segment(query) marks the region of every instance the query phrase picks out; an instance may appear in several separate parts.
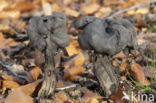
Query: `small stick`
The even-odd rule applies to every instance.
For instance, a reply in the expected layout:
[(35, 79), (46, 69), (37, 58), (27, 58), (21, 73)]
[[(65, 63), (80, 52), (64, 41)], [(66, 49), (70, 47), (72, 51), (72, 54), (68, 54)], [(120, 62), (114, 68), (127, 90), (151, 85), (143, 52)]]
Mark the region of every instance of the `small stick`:
[(12, 75), (18, 77), (17, 73), (14, 72), (11, 68), (11, 67), (5, 64), (1, 61), (0, 60), (0, 65), (1, 65), (9, 71), (10, 71)]
[(21, 75), (19, 75), (12, 70), (10, 66), (5, 64), (1, 61), (0, 62), (0, 66), (1, 64), (3, 68), (4, 66), (5, 70), (6, 68), (8, 72), (9, 71), (13, 76), (23, 79), (25, 79), (25, 77)]
[(68, 86), (63, 87), (55, 88), (56, 91), (61, 91), (66, 90), (71, 88), (75, 88), (79, 85), (73, 84)]

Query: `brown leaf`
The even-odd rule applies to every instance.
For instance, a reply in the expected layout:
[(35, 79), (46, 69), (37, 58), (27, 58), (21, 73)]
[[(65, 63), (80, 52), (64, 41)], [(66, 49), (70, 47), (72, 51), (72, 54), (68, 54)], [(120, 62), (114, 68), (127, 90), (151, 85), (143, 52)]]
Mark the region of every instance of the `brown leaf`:
[(52, 8), (50, 3), (49, 3), (44, 0), (42, 0), (42, 6), (44, 15), (48, 16), (46, 15), (52, 15)]
[[(84, 94), (84, 95), (80, 101), (82, 103), (92, 103), (96, 102), (94, 103), (99, 103), (97, 101), (97, 99), (101, 99), (102, 97), (98, 94), (91, 92), (93, 91), (86, 90)], [(93, 102), (91, 101), (95, 101), (94, 102)], [(93, 99), (94, 100), (92, 100), (92, 99)], [(96, 99), (96, 100), (95, 100), (95, 99)]]
[(113, 58), (125, 58), (126, 56), (122, 51), (121, 52), (113, 56)]
[(89, 102), (90, 103), (99, 103), (97, 99), (96, 98), (92, 98)]
[[(65, 69), (71, 68), (73, 66), (82, 66), (84, 64), (85, 60), (86, 59), (88, 59), (87, 56), (85, 56), (81, 51), (79, 54), (68, 61), (63, 63), (64, 64), (62, 64)], [(85, 57), (86, 57), (87, 58), (85, 58)]]
[(15, 9), (20, 11), (21, 12), (26, 12), (34, 9), (35, 7), (35, 6), (32, 2), (28, 1), (19, 1), (21, 2), (17, 2), (15, 6)]
[(7, 1), (3, 0), (0, 0), (0, 11), (1, 11), (8, 6), (8, 5)]
[[(43, 80), (40, 79), (34, 82), (23, 86), (18, 87), (17, 89), (20, 89), (23, 93), (25, 93), (26, 95), (29, 95), (29, 96), (32, 95), (33, 92), (35, 91), (36, 87), (39, 85), (39, 83), (41, 83)], [(16, 90), (16, 89), (15, 89)]]
[(77, 17), (81, 14), (75, 10), (69, 8), (65, 8), (65, 14), (69, 16)]
[(123, 95), (122, 85), (120, 84), (118, 87), (118, 91), (111, 96), (111, 100), (115, 101), (115, 103), (126, 103), (124, 102), (126, 101), (121, 98), (125, 95)]
[(37, 49), (35, 49), (35, 64), (40, 67), (41, 66), (45, 63), (45, 59), (42, 53)]
[(11, 38), (7, 39), (6, 38), (0, 46), (1, 49), (5, 48), (9, 49), (7, 48), (14, 47), (20, 44), (20, 42), (16, 42)]
[(2, 94), (4, 94), (6, 89), (8, 89), (6, 88), (12, 89), (16, 88), (20, 86), (17, 82), (12, 81), (8, 81), (4, 80), (3, 82), (2, 80), (2, 87), (3, 85), (2, 90)]
[(61, 7), (56, 3), (53, 3), (52, 6), (52, 11), (55, 12), (62, 12), (63, 11)]
[(72, 3), (73, 0), (63, 0), (64, 5), (66, 5), (66, 6)]
[(26, 79), (28, 82), (29, 83), (36, 81), (41, 73), (41, 69), (38, 67), (34, 67), (36, 68), (29, 70), (31, 71), (27, 73), (27, 75)]
[(73, 56), (74, 54), (78, 54), (79, 52), (78, 51), (72, 43), (70, 43), (70, 45), (66, 47), (66, 50), (69, 56)]
[(20, 13), (19, 11), (15, 10), (10, 10), (6, 11), (0, 11), (1, 16), (0, 14), (0, 21), (1, 19), (12, 18), (19, 18), (21, 14)]
[(59, 67), (61, 62), (61, 56), (62, 55), (58, 54), (54, 57), (55, 63), (55, 68)]
[[(4, 103), (34, 103), (33, 98), (29, 96), (24, 93), (22, 93), (24, 92), (20, 90), (22, 89), (17, 88), (19, 89), (17, 89), (9, 94), (5, 100), (4, 99)], [(28, 89), (30, 89), (29, 87)]]
[(119, 73), (125, 72), (125, 71), (129, 64), (127, 63), (122, 63), (119, 70), (121, 72)]
[(56, 88), (59, 88), (64, 86), (63, 82), (60, 80), (59, 80), (56, 85)]
[(77, 75), (82, 73), (83, 71), (84, 73), (84, 68), (81, 66), (75, 66), (69, 69), (64, 69), (64, 77), (62, 78), (67, 79), (69, 77)]
[(0, 31), (0, 45), (4, 43), (3, 42), (5, 39), (2, 33)]
[(13, 81), (21, 84), (24, 83), (23, 81), (16, 77), (9, 75), (5, 74), (1, 76), (4, 80), (9, 81)]
[(61, 91), (55, 94), (54, 103), (63, 103), (68, 100), (68, 96), (67, 95), (64, 91)]
[(98, 10), (100, 6), (99, 5), (95, 3), (95, 4), (86, 5), (82, 5), (81, 7), (82, 11), (86, 14), (91, 14)]
[(144, 85), (149, 86), (150, 84), (150, 83), (145, 76), (145, 75), (142, 68), (139, 64), (136, 63), (131, 65), (131, 69), (130, 69), (132, 73), (131, 74), (137, 82), (138, 82), (142, 85)]

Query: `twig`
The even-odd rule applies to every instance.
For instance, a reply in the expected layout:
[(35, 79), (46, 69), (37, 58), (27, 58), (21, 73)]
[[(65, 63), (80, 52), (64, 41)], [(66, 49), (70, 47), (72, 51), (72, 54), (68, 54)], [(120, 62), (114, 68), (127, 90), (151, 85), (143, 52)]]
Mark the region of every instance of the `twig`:
[(60, 91), (65, 90), (72, 88), (75, 88), (79, 85), (73, 84), (68, 86), (57, 88), (55, 88), (56, 91)]
[(9, 65), (7, 65), (1, 61), (0, 60), (0, 65), (6, 69), (8, 70), (6, 71), (8, 71), (14, 76), (22, 79), (26, 79), (24, 78), (26, 77), (19, 75), (13, 71)]
[(155, 3), (156, 1), (156, 0), (149, 0), (149, 1), (138, 4), (135, 5), (129, 8), (128, 8), (121, 10), (120, 10), (108, 17), (108, 18), (112, 19), (111, 18), (115, 17), (115, 16), (125, 12), (129, 10), (136, 9), (144, 6), (148, 4)]
[(11, 68), (11, 67), (5, 64), (1, 61), (0, 60), (0, 65), (1, 65), (9, 71), (10, 71), (12, 75), (18, 77), (17, 73), (14, 72)]

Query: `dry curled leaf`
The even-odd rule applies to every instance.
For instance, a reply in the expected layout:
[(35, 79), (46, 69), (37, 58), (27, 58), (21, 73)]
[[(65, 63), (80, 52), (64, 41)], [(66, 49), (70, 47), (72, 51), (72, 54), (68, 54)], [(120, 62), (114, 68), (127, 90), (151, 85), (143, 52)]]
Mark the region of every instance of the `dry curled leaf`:
[(132, 73), (131, 74), (135, 79), (135, 80), (141, 84), (142, 85), (144, 85), (149, 86), (150, 84), (150, 83), (145, 76), (145, 75), (142, 68), (139, 64), (135, 63), (133, 65), (132, 63), (131, 69), (130, 69)]

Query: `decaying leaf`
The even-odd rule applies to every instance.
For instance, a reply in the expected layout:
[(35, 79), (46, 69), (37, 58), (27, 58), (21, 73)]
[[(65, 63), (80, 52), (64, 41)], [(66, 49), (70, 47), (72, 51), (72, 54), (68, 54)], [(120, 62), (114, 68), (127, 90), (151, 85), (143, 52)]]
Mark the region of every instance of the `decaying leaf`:
[(65, 14), (69, 16), (77, 17), (81, 14), (75, 10), (67, 8), (65, 8)]
[(6, 89), (9, 89), (7, 88), (12, 89), (19, 87), (20, 85), (16, 82), (12, 81), (8, 81), (4, 80), (2, 82), (2, 87), (3, 85), (2, 90), (2, 94), (4, 94)]
[(98, 94), (91, 92), (93, 91), (86, 90), (84, 94), (84, 95), (80, 101), (82, 103), (95, 103), (93, 102), (98, 103), (100, 103), (96, 100), (103, 98)]
[(70, 45), (66, 47), (66, 50), (69, 56), (73, 56), (74, 54), (78, 54), (79, 52), (78, 51), (72, 43), (70, 43)]
[(122, 63), (119, 70), (122, 74), (123, 71), (124, 73), (129, 64), (127, 63)]
[(92, 4), (88, 5), (82, 5), (81, 10), (82, 8), (82, 11), (86, 14), (91, 14), (98, 10), (100, 6), (97, 4)]
[(66, 70), (67, 69), (73, 66), (81, 66), (86, 62), (84, 61), (88, 61), (84, 59), (88, 59), (87, 56), (85, 56), (81, 51), (79, 54), (68, 61), (63, 63), (63, 66)]
[(64, 91), (61, 91), (55, 94), (54, 103), (63, 103), (68, 100), (68, 96), (67, 95)]
[(19, 79), (20, 78), (15, 77), (11, 75), (10, 75), (5, 74), (1, 76), (2, 78), (3, 79), (7, 81), (12, 81), (22, 84), (24, 83), (24, 81)]
[(150, 84), (150, 83), (145, 76), (145, 75), (142, 68), (139, 64), (135, 63), (133, 65), (132, 63), (131, 70), (132, 73), (131, 74), (135, 79), (135, 80), (141, 84), (142, 85), (144, 85), (149, 86)]
[(21, 12), (26, 12), (34, 9), (35, 7), (35, 6), (32, 2), (28, 1), (21, 1), (17, 3), (16, 2), (15, 9), (20, 11)]
[(7, 11), (0, 11), (1, 16), (0, 14), (0, 21), (1, 19), (12, 18), (19, 18), (21, 14), (20, 13), (18, 10), (11, 10)]
[[(29, 96), (24, 93), (22, 93), (24, 92), (19, 89), (16, 89), (16, 90), (10, 93), (4, 101), (4, 103), (34, 103), (34, 102), (33, 98)], [(29, 87), (28, 89), (30, 89)]]
[(3, 42), (5, 39), (2, 33), (0, 31), (0, 45), (4, 43)]
[(41, 69), (38, 67), (36, 67), (32, 69), (31, 68), (30, 72), (27, 73), (26, 79), (28, 82), (29, 83), (36, 81), (41, 73)]
[(41, 66), (45, 63), (45, 59), (42, 53), (37, 49), (35, 49), (35, 64), (40, 67)]
[(81, 66), (75, 66), (69, 69), (64, 69), (64, 79), (66, 79), (72, 76), (80, 74), (83, 72), (84, 72), (85, 69)]
[(32, 95), (33, 91), (34, 92), (36, 88), (39, 84), (40, 83), (44, 80), (39, 79), (39, 80), (36, 81), (26, 85), (21, 86), (15, 89), (15, 90), (19, 89), (24, 93), (27, 95), (30, 95), (28, 96)]

